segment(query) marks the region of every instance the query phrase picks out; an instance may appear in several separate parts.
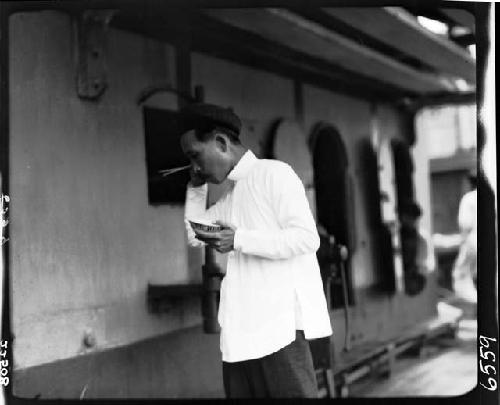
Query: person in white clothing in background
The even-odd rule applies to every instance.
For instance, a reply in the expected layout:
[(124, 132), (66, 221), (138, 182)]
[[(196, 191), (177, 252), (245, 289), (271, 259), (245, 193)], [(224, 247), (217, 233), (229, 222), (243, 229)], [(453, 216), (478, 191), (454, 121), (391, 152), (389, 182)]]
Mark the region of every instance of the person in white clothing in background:
[[(189, 244), (193, 246), (211, 246), (221, 253), (228, 253), (226, 275), (222, 281), (218, 319), (221, 329), (220, 342), (221, 346), (224, 388), (227, 397), (273, 398), (288, 397), (316, 398), (318, 394), (314, 368), (308, 340), (332, 335), (331, 324), (316, 254), (319, 244), (319, 237), (302, 182), (289, 164), (275, 160), (259, 159), (240, 142), (241, 121), (231, 110), (210, 104), (198, 103), (187, 106), (180, 112), (186, 129), (181, 138), (181, 147), (192, 164), (191, 179), (186, 191), (185, 221)], [(206, 210), (207, 182), (219, 184), (228, 179), (232, 182), (229, 189), (214, 205)], [(223, 229), (216, 233), (194, 232), (189, 223), (190, 219), (222, 225)]]
[(458, 220), (458, 224), (461, 232), (462, 240), (454, 266), (453, 273), (453, 287), (456, 295), (472, 303), (477, 303), (477, 292), (476, 288), (477, 282), (477, 183), (477, 172), (474, 170), (469, 173), (469, 180), (472, 190), (463, 195), (459, 205)]

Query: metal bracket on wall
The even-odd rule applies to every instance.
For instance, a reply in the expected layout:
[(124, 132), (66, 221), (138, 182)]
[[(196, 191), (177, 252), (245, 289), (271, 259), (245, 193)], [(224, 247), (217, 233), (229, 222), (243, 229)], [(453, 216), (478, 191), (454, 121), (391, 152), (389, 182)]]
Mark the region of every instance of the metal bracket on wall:
[(110, 22), (117, 10), (84, 10), (77, 18), (77, 70), (76, 81), (77, 93), (80, 98), (88, 100), (98, 100), (103, 94), (108, 86), (107, 77), (106, 55), (107, 47), (107, 31)]

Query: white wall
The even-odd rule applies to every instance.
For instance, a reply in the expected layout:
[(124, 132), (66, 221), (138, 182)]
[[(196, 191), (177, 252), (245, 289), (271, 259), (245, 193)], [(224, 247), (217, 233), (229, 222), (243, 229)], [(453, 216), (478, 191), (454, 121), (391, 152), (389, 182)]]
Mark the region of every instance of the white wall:
[(477, 144), (476, 109), (476, 105), (464, 105), (462, 106), (442, 106), (425, 108), (418, 114), (416, 119), (419, 136), (425, 139), (429, 155), (432, 158), (446, 157), (455, 154), (459, 148), (468, 149), (475, 148)]
[[(95, 334), (98, 348), (113, 347), (198, 323), (201, 317), (199, 300), (194, 300), (175, 313), (159, 316), (148, 314), (146, 304), (147, 283), (185, 283), (200, 281), (199, 258), (188, 260), (182, 221), (182, 207), (163, 206), (153, 207), (148, 204), (142, 112), (135, 102), (140, 90), (159, 82), (175, 82), (173, 49), (168, 45), (116, 30), (110, 30), (108, 54), (109, 88), (100, 102), (83, 101), (76, 97), (73, 28), (70, 17), (61, 13), (48, 11), (16, 14), (10, 18), (10, 147), (12, 208), (11, 212), (12, 298), (15, 367), (20, 368), (77, 355), (82, 352), (82, 335), (87, 328)], [(165, 107), (176, 108), (175, 100), (163, 97), (159, 102)]]

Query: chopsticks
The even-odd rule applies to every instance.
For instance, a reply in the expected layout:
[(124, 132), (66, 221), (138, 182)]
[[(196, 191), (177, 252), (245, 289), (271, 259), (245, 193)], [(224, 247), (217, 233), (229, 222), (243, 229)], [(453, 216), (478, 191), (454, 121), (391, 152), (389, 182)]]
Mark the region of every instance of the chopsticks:
[(159, 170), (158, 173), (162, 176), (164, 177), (170, 175), (174, 173), (188, 169), (192, 166), (191, 165), (187, 165), (185, 166), (168, 169)]

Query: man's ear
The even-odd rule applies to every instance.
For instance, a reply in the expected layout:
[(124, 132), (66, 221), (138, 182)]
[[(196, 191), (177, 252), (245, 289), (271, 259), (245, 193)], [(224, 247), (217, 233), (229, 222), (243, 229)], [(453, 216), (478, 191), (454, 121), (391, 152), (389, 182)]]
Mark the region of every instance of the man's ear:
[(227, 137), (220, 133), (216, 133), (214, 138), (217, 146), (219, 147), (221, 151), (226, 152), (228, 151), (229, 145)]

